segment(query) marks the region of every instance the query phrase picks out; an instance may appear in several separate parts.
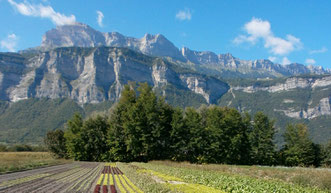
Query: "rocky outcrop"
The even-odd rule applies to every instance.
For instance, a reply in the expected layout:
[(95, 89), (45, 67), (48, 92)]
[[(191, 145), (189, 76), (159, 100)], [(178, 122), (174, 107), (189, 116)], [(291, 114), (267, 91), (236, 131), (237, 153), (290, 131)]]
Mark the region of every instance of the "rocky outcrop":
[(217, 79), (208, 77), (209, 78), (202, 76), (198, 76), (194, 74), (184, 74), (180, 75), (180, 79), (181, 79), (183, 84), (192, 91), (203, 96), (206, 99), (207, 103), (216, 103), (219, 98), (228, 91), (229, 87), (224, 83)]
[[(0, 61), (2, 66), (15, 66), (16, 64), (16, 69), (9, 70), (5, 68), (0, 68), (0, 99), (15, 102), (29, 98), (70, 98), (81, 104), (90, 103), (97, 103), (108, 100), (115, 101), (119, 99), (122, 88), (129, 81), (146, 82), (152, 85), (156, 88), (164, 89), (166, 85), (170, 84), (176, 87), (177, 89), (188, 90), (204, 97), (208, 103), (213, 103), (225, 93), (226, 93), (228, 88), (227, 84), (215, 78), (206, 77), (196, 73), (185, 74), (175, 71), (170, 64), (160, 58), (150, 57), (125, 48), (95, 47), (97, 48), (81, 48), (72, 47), (68, 48), (59, 48), (49, 51), (40, 53), (28, 58), (21, 56), (15, 56), (21, 59), (14, 64), (11, 57), (3, 58)], [(10, 84), (9, 79), (15, 79)]]
[(288, 91), (300, 88), (310, 88), (314, 89), (314, 88), (330, 86), (331, 84), (331, 76), (324, 76), (326, 77), (316, 78), (305, 78), (295, 77), (286, 79), (285, 83), (279, 83), (275, 85), (266, 87), (256, 86), (240, 87), (240, 86), (232, 88), (235, 90), (241, 90), (244, 92), (248, 93), (252, 93), (260, 91), (266, 91), (272, 93), (280, 92), (284, 91)]
[(275, 109), (274, 111), (282, 112), (287, 116), (293, 118), (300, 119), (304, 118), (305, 119), (313, 119), (320, 116), (325, 115), (331, 115), (331, 97), (326, 97), (328, 98), (322, 98), (319, 103), (316, 107), (306, 109), (306, 110), (303, 109), (299, 111), (294, 111), (293, 109), (285, 110), (279, 110)]

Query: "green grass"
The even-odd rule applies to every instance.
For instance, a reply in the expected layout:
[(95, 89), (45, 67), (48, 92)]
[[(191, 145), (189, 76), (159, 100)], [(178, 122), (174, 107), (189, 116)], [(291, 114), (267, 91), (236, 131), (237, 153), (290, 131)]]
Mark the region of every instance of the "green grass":
[[(144, 182), (141, 178), (143, 177), (147, 179), (149, 178), (149, 183), (153, 183), (150, 178), (154, 179), (155, 175), (160, 174), (161, 178), (165, 176), (169, 178), (179, 179), (183, 182), (197, 187), (201, 185), (204, 187), (208, 187), (226, 192), (236, 193), (237, 192), (280, 192), (296, 192), (300, 193), (307, 192), (331, 192), (330, 182), (331, 176), (331, 172), (328, 170), (319, 170), (307, 168), (278, 168), (268, 167), (246, 166), (211, 165), (198, 165), (185, 163), (165, 162), (159, 162), (142, 163), (120, 164), (119, 167), (131, 168), (131, 171), (127, 171), (124, 173), (132, 175), (130, 179), (142, 187)], [(152, 171), (144, 174), (143, 170)], [(176, 191), (183, 192), (183, 190), (177, 188)], [(153, 191), (143, 190), (146, 192), (156, 192), (158, 191)], [(141, 175), (137, 175), (137, 173), (141, 173)], [(168, 186), (169, 188), (174, 189)]]
[(172, 190), (168, 187), (164, 184), (156, 182), (150, 175), (145, 175), (140, 172), (139, 173), (139, 168), (132, 164), (122, 163), (117, 163), (117, 165), (121, 170), (132, 182), (134, 184), (141, 189), (144, 193), (151, 192), (166, 193), (179, 192), (177, 191)]
[(47, 152), (0, 152), (0, 174), (25, 170), (33, 169), (46, 166), (56, 165), (68, 163), (72, 162), (71, 160), (57, 159), (53, 158), (51, 154)]

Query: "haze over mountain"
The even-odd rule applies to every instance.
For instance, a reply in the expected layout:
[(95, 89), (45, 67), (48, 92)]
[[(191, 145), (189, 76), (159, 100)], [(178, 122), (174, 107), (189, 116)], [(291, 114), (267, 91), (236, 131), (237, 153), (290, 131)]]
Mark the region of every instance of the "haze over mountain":
[[(276, 124), (281, 133), (286, 124), (290, 122), (305, 122), (311, 130), (312, 136), (315, 142), (325, 142), (331, 135), (331, 78), (330, 71), (317, 66), (307, 66), (296, 63), (285, 65), (276, 64), (267, 59), (255, 60), (242, 60), (229, 54), (217, 54), (207, 51), (194, 51), (187, 48), (178, 49), (174, 44), (161, 34), (153, 35), (147, 34), (141, 38), (127, 37), (117, 32), (105, 33), (97, 31), (85, 24), (77, 23), (73, 25), (63, 25), (49, 31), (43, 36), (41, 46), (16, 53), (0, 53), (0, 142), (39, 142), (46, 131), (58, 128), (63, 128), (63, 124), (77, 111), (87, 115), (93, 110), (104, 110), (119, 99), (122, 87), (130, 81), (150, 83), (157, 94), (164, 96), (166, 101), (172, 105), (184, 107), (191, 106), (198, 107), (202, 104), (212, 104), (232, 107), (253, 113), (263, 111), (277, 120)], [(47, 119), (50, 124), (46, 125), (44, 114), (52, 114)], [(45, 107), (49, 106), (53, 109), (50, 113)], [(12, 118), (19, 114), (17, 120)]]

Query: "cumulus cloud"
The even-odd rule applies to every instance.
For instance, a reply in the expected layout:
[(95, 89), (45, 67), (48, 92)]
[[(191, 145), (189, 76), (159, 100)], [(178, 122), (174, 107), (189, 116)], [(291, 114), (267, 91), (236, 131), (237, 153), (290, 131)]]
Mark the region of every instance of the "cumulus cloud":
[(191, 20), (192, 16), (192, 13), (190, 9), (186, 8), (187, 9), (181, 10), (178, 12), (177, 11), (176, 18), (182, 21), (185, 20)]
[(9, 35), (8, 34), (7, 38), (4, 39), (0, 41), (0, 44), (2, 49), (6, 49), (7, 51), (14, 52), (16, 51), (16, 47), (18, 39), (18, 37), (13, 33)]
[(40, 4), (38, 5), (33, 5), (24, 0), (24, 3), (17, 3), (13, 0), (8, 0), (8, 1), (17, 11), (23, 15), (28, 16), (44, 18), (50, 19), (54, 24), (59, 25), (63, 25), (74, 24), (76, 20), (75, 16), (73, 15), (67, 16), (63, 14), (57, 12), (50, 6), (45, 6)]
[(97, 15), (97, 22), (100, 27), (103, 27), (103, 20), (104, 16), (102, 12), (100, 11), (96, 11)]
[(291, 62), (287, 57), (283, 57), (282, 62), (283, 65), (287, 65), (291, 63)]
[(314, 59), (309, 58), (307, 59), (306, 59), (305, 63), (309, 65), (313, 65), (317, 63), (316, 62)]
[(308, 53), (313, 54), (324, 53), (328, 51), (329, 50), (325, 47), (321, 47), (323, 48), (316, 50), (312, 50)]
[(271, 29), (271, 25), (269, 21), (265, 21), (261, 19), (257, 18), (252, 18), (252, 20), (244, 25), (243, 29), (248, 34), (244, 35), (240, 35), (232, 41), (236, 44), (240, 44), (246, 42), (253, 44), (254, 44), (260, 40), (264, 41), (264, 47), (268, 49), (272, 54), (279, 55), (286, 55), (294, 51), (302, 48), (302, 44), (299, 38), (296, 37), (292, 35), (287, 35), (286, 38), (281, 38), (274, 35)]

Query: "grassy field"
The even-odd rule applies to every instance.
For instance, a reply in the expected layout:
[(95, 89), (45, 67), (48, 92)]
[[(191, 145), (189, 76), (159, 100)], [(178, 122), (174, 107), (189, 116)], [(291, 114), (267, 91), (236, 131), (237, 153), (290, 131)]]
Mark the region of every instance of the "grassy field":
[(280, 168), (270, 167), (248, 166), (210, 165), (198, 165), (186, 163), (165, 162), (157, 161), (146, 163), (119, 163), (119, 168), (121, 168), (133, 182), (142, 187), (143, 191), (148, 192), (232, 192), (295, 192), (331, 192), (331, 171), (327, 169), (299, 168)]
[(32, 169), (41, 167), (61, 164), (73, 162), (71, 160), (57, 159), (53, 158), (51, 154), (47, 152), (0, 152), (0, 174), (24, 170)]

